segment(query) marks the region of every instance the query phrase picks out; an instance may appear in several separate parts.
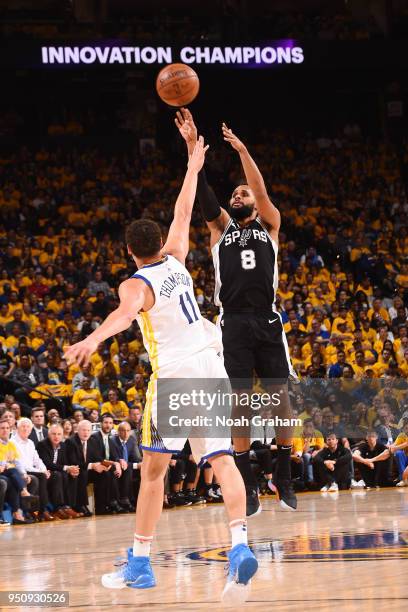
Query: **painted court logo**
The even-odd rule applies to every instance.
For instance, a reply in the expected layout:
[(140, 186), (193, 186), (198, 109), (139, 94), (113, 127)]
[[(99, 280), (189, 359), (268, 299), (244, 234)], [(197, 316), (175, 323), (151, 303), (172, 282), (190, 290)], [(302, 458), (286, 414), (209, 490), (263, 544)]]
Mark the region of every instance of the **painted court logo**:
[[(294, 562), (356, 561), (408, 559), (408, 532), (378, 530), (373, 532), (363, 533), (351, 533), (345, 532), (334, 534), (328, 533), (315, 536), (301, 536), (284, 540), (272, 540), (260, 539), (251, 544), (251, 548), (260, 562), (273, 562), (277, 563)], [(211, 549), (205, 549), (187, 554), (188, 559), (207, 563), (228, 561), (227, 554), (229, 547), (222, 547)]]

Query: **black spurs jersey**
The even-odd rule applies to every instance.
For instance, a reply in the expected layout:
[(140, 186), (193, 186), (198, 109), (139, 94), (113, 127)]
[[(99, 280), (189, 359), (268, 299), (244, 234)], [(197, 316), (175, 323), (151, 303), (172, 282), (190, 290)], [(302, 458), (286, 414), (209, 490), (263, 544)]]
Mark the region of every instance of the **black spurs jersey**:
[(212, 253), (215, 271), (215, 293), (214, 300), (216, 305), (225, 310), (261, 309), (271, 310), (273, 305), (278, 284), (277, 251), (277, 245), (271, 238), (258, 217), (244, 227), (240, 227), (237, 221), (231, 218), (220, 239), (212, 248)]

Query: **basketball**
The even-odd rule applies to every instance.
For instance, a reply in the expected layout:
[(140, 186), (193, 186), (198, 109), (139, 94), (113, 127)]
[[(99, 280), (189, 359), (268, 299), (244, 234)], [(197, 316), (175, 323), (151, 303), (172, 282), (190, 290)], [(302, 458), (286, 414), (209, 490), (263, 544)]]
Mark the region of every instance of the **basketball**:
[(159, 73), (156, 80), (156, 89), (159, 96), (166, 104), (176, 107), (180, 107), (191, 103), (196, 97), (199, 91), (200, 84), (197, 73), (190, 67), (181, 63), (174, 63), (163, 68)]

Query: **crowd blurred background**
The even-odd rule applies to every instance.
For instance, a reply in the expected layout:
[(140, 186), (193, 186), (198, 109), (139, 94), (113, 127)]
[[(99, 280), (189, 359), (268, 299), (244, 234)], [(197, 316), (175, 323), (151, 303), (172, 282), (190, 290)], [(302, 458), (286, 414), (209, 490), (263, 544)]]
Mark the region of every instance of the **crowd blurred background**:
[[(87, 484), (93, 482), (97, 513), (131, 511), (135, 505), (141, 457), (138, 436), (151, 366), (137, 325), (98, 347), (89, 367), (67, 366), (63, 348), (87, 336), (117, 306), (117, 286), (135, 271), (122, 237), (130, 219), (147, 217), (158, 221), (166, 234), (185, 169), (185, 152), (171, 113), (154, 97), (151, 67), (137, 74), (95, 71), (6, 73), (9, 85), (1, 102), (0, 134), (0, 465), (16, 471), (8, 477), (0, 472), (0, 512), (6, 499), (17, 523), (89, 515)], [(293, 364), (301, 383), (292, 388), (293, 409), (304, 419), (293, 448), (293, 474), (298, 490), (408, 485), (408, 250), (407, 149), (405, 108), (406, 83), (400, 72), (389, 73), (384, 65), (378, 76), (351, 65), (348, 73), (328, 75), (304, 68), (276, 73), (267, 94), (261, 84), (271, 78), (266, 71), (210, 72), (203, 67), (202, 96), (192, 108), (199, 128), (211, 145), (207, 161), (209, 178), (222, 204), (242, 176), (238, 161), (222, 141), (218, 125), (226, 119), (245, 140), (261, 169), (282, 218), (279, 257), (280, 279), (276, 305), (282, 317)], [(2, 40), (104, 37), (108, 34), (143, 43), (152, 39), (185, 41), (186, 32), (198, 41), (302, 37), (341, 41), (360, 40), (362, 45), (399, 36), (404, 27), (405, 3), (399, 3), (397, 13), (365, 12), (354, 3), (333, 3), (331, 10), (310, 6), (310, 13), (300, 16), (293, 1), (279, 14), (260, 5), (228, 1), (204, 30), (183, 12), (183, 2), (171, 16), (163, 9), (149, 18), (147, 6), (121, 24), (120, 4), (102, 3), (105, 8), (92, 22), (71, 3), (3, 3)], [(223, 501), (209, 466), (198, 471), (187, 446), (182, 458), (172, 458), (165, 506)], [(217, 313), (213, 304), (214, 276), (208, 233), (198, 210), (193, 211), (187, 267), (194, 280), (197, 299), (203, 315), (213, 320)], [(263, 491), (270, 494), (276, 452), (273, 430), (253, 439), (252, 458)], [(329, 480), (320, 463), (323, 455), (342, 452), (347, 469)], [(71, 468), (80, 461), (91, 468), (86, 483)], [(74, 453), (91, 440), (82, 458)], [(18, 454), (28, 458), (26, 466), (19, 464)]]

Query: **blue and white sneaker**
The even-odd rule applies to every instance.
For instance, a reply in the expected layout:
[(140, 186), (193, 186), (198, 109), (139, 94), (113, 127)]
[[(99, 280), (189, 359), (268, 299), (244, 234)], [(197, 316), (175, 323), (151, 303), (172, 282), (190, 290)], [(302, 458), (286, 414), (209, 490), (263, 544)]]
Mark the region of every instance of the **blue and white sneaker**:
[(229, 562), (229, 570), (226, 584), (223, 591), (221, 599), (222, 603), (227, 606), (234, 605), (238, 605), (244, 603), (248, 599), (250, 592), (251, 579), (258, 569), (258, 562), (254, 555), (248, 546), (244, 544), (238, 544), (232, 548), (228, 554)]
[(127, 587), (144, 589), (156, 586), (156, 583), (149, 557), (134, 557), (132, 548), (127, 549), (127, 560), (122, 563), (120, 568), (115, 572), (103, 575), (101, 579), (102, 585), (107, 588), (114, 589), (121, 589)]

